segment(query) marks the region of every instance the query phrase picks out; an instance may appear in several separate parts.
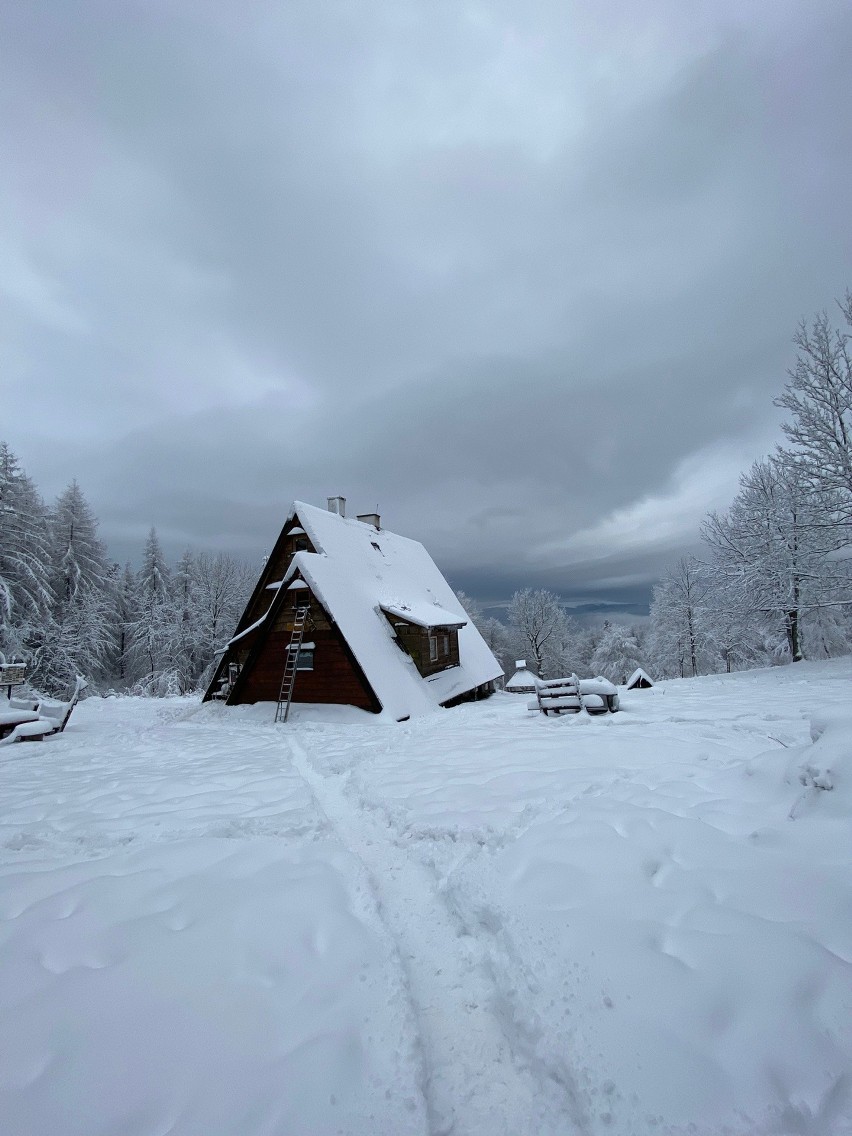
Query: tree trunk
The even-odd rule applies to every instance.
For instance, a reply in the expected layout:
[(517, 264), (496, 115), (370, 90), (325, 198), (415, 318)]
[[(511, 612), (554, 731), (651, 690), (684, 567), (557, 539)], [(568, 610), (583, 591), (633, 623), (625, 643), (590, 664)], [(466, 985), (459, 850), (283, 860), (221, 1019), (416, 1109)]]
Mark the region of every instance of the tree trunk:
[(785, 629), (793, 662), (802, 661), (803, 657), (801, 649), (799, 619), (799, 613), (798, 609), (793, 609), (786, 612), (785, 617)]

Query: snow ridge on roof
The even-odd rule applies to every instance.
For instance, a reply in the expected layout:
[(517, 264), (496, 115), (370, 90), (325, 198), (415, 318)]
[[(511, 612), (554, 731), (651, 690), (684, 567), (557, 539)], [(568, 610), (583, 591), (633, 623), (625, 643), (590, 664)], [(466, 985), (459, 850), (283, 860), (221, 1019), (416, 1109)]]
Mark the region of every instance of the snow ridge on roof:
[[(386, 712), (396, 718), (421, 715), (452, 698), (502, 675), (502, 669), (422, 544), (386, 530), (376, 530), (372, 524), (343, 517), (301, 502), (295, 502), (289, 516), (297, 515), (317, 552), (296, 552), (285, 580), (297, 574), (304, 578), (342, 632)], [(408, 655), (399, 648), (385, 610), (423, 626), (458, 626), (460, 663), (424, 680)]]
[(653, 682), (644, 670), (639, 666), (633, 673), (627, 681), (626, 686), (629, 689), (637, 683), (643, 680), (650, 686), (653, 686)]

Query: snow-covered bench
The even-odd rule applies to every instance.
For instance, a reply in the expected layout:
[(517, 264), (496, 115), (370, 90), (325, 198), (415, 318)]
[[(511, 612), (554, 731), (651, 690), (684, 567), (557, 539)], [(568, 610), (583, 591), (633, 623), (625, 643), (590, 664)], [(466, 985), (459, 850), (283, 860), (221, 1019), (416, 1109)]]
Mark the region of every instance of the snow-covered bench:
[(537, 698), (528, 702), (528, 709), (537, 710), (547, 715), (552, 711), (556, 713), (567, 712), (575, 713), (583, 709), (592, 714), (618, 711), (619, 705), (618, 692), (616, 686), (601, 676), (595, 678), (579, 680), (575, 674), (569, 677), (539, 682), (537, 689)]
[(545, 681), (541, 681), (537, 687), (537, 708), (546, 715), (552, 712), (558, 714), (563, 712), (576, 713), (582, 709), (582, 703), (579, 687), (579, 680), (575, 674), (566, 678)]
[(584, 707), (589, 713), (616, 712), (619, 708), (619, 697), (617, 687), (603, 676), (580, 680), (579, 687)]
[(26, 740), (40, 740), (49, 735), (63, 731), (85, 685), (85, 681), (78, 676), (72, 697), (67, 703), (46, 699), (19, 699), (0, 697), (0, 746)]

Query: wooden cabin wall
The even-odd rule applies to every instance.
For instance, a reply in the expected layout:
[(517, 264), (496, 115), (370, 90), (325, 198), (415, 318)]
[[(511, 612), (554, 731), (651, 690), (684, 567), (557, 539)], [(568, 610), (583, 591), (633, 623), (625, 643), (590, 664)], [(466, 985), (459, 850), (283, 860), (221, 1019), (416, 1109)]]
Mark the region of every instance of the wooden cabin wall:
[(424, 677), (428, 677), (452, 666), (459, 666), (460, 660), (458, 630), (443, 631), (439, 629), (434, 632), (439, 638), (444, 635), (448, 636), (449, 654), (439, 653), (437, 660), (430, 659), (429, 634), (427, 630), (419, 626), (401, 621), (394, 617), (390, 618), (395, 633), (403, 646), (415, 663), (420, 674)]
[[(320, 605), (314, 599), (303, 639), (315, 643), (313, 671), (297, 671), (293, 694), (293, 702), (351, 705), (377, 713), (381, 707), (336, 626), (332, 625)], [(294, 605), (289, 602), (278, 613), (258, 654), (240, 686), (237, 702), (277, 701), (293, 627)], [(309, 597), (303, 592), (299, 592), (300, 602)]]

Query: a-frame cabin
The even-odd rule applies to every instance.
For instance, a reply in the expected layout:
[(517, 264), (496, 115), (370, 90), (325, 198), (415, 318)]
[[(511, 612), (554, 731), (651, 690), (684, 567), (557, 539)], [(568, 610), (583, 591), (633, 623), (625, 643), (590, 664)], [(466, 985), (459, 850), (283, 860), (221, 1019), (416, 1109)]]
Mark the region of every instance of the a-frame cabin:
[(421, 544), (380, 528), (379, 517), (373, 513), (347, 519), (344, 498), (330, 498), (328, 511), (295, 501), (204, 697), (220, 699), (230, 705), (264, 701), (277, 702), (346, 704), (401, 720), (448, 704), (489, 694), (502, 669), (461, 606), (455, 594)]

